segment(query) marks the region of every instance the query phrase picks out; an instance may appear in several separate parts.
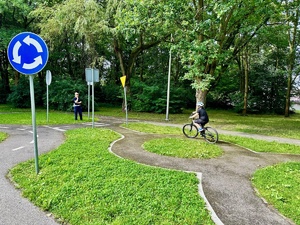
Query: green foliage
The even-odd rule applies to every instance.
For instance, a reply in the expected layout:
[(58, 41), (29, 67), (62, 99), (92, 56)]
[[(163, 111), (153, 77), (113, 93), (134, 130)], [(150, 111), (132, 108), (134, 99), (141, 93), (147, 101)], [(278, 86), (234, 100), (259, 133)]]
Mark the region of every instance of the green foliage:
[[(30, 108), (31, 105), (30, 92), (29, 77), (27, 76), (21, 76), (17, 85), (12, 88), (12, 92), (13, 93), (9, 94), (7, 101), (15, 107), (20, 108)], [(35, 85), (34, 89), (35, 87), (34, 93), (37, 88)]]
[[(167, 89), (165, 85), (161, 83), (154, 85), (149, 85), (145, 83), (137, 81), (133, 81), (131, 87), (131, 97), (130, 101), (132, 106), (132, 110), (136, 111), (147, 112), (164, 113), (166, 112), (167, 98)], [(169, 112), (172, 113), (180, 113), (187, 105), (186, 97), (190, 93), (183, 88), (179, 87), (175, 87), (173, 86), (170, 91)], [(182, 97), (185, 96), (185, 98)]]
[(203, 201), (198, 194), (198, 181), (194, 174), (144, 166), (131, 161), (122, 159), (110, 153), (108, 149), (110, 143), (120, 137), (115, 132), (105, 129), (97, 129), (84, 128), (66, 131), (67, 139), (65, 143), (55, 150), (39, 158), (41, 171), (39, 175), (35, 175), (34, 164), (32, 160), (21, 164), (12, 169), (9, 176), (16, 182), (21, 189), (24, 196), (30, 199), (34, 204), (51, 213), (64, 222), (72, 225), (91, 224), (126, 224), (130, 225), (151, 224), (199, 224), (212, 225), (213, 223)]
[(85, 82), (81, 80), (75, 80), (68, 78), (66, 78), (62, 80), (53, 78), (51, 85), (49, 85), (49, 106), (53, 109), (63, 111), (72, 111), (73, 109), (73, 103), (72, 101), (74, 97), (74, 92), (78, 92), (82, 100), (82, 104), (83, 110), (87, 109), (87, 102), (88, 96), (86, 95), (87, 91), (87, 87), (86, 82)]
[(300, 208), (298, 207), (300, 204), (300, 200), (299, 196), (300, 190), (300, 175), (300, 162), (288, 162), (267, 167), (256, 171), (252, 179), (253, 184), (258, 191), (260, 196), (262, 196), (267, 202), (275, 207), (280, 213), (289, 218), (293, 220), (296, 224), (300, 224)]
[[(267, 60), (264, 62), (255, 63), (251, 71), (249, 83), (249, 96), (250, 94), (249, 103), (249, 110), (254, 110), (258, 111), (262, 113), (273, 113), (283, 114), (284, 111), (287, 79), (286, 72), (283, 70), (278, 69), (276, 64), (281, 64), (283, 69), (285, 63), (281, 60), (278, 60), (278, 51), (276, 54), (272, 54), (266, 59), (260, 59), (262, 60)], [(284, 60), (284, 57), (280, 58)]]
[(113, 83), (106, 83), (108, 84), (101, 85), (100, 90), (99, 99), (101, 102), (102, 103), (108, 103), (112, 105), (121, 105), (122, 103), (123, 97), (121, 97), (122, 95), (123, 90), (121, 86), (122, 85), (117, 85)]

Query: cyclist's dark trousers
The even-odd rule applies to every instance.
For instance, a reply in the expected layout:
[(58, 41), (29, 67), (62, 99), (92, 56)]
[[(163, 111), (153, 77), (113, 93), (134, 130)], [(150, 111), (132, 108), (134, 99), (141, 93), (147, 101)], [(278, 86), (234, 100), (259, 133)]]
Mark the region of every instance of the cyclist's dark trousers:
[(203, 127), (205, 127), (203, 126), (209, 122), (199, 119), (196, 119), (195, 122), (196, 123), (202, 126)]
[(77, 116), (79, 113), (80, 119), (81, 121), (82, 119), (82, 107), (80, 106), (75, 106), (74, 109), (75, 120), (77, 120)]

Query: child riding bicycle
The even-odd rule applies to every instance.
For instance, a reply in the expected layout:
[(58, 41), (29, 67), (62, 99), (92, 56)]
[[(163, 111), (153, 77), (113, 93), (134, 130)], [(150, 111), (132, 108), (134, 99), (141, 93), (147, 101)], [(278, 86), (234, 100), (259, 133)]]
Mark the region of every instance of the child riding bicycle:
[(198, 102), (197, 105), (197, 111), (194, 111), (190, 117), (189, 118), (193, 119), (193, 122), (198, 129), (198, 133), (199, 132), (203, 131), (204, 125), (208, 123), (209, 122), (209, 118), (207, 113), (204, 107), (204, 106), (203, 102)]

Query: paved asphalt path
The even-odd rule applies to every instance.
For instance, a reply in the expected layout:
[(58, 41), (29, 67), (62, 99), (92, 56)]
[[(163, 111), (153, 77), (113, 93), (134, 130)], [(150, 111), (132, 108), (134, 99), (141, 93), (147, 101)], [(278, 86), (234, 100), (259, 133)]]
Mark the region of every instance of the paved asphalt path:
[[(292, 225), (293, 223), (279, 214), (278, 212), (257, 196), (251, 184), (250, 178), (254, 171), (260, 168), (277, 163), (289, 161), (300, 161), (300, 156), (293, 155), (262, 153), (257, 153), (244, 149), (240, 147), (220, 142), (219, 144), (224, 151), (224, 155), (218, 158), (206, 160), (194, 159), (184, 159), (162, 156), (145, 151), (141, 147), (145, 141), (155, 138), (160, 138), (162, 135), (154, 135), (137, 132), (122, 128), (118, 126), (122, 121), (114, 120), (114, 124), (108, 125), (112, 120), (104, 117), (100, 120), (105, 122), (101, 124), (96, 123), (95, 127), (102, 126), (108, 127), (123, 135), (123, 138), (113, 144), (111, 148), (112, 152), (121, 157), (127, 158), (138, 162), (144, 164), (166, 168), (195, 172), (201, 183), (205, 198), (211, 206), (216, 224), (235, 225)], [(32, 126), (14, 126), (0, 125), (0, 131), (4, 131), (10, 135), (4, 142), (0, 143), (0, 225), (47, 225), (58, 224), (50, 215), (40, 210), (31, 204), (28, 200), (23, 198), (6, 177), (7, 171), (16, 164), (34, 157), (33, 148)], [(90, 126), (90, 124), (83, 124), (75, 126), (63, 126), (57, 127), (49, 126), (38, 127), (38, 148), (40, 154), (54, 149), (64, 142), (64, 131), (66, 130), (84, 126)], [(275, 140), (282, 142), (294, 143), (300, 145), (300, 140), (291, 140), (257, 136), (256, 138), (262, 139), (270, 141)], [(248, 134), (238, 133), (233, 134), (246, 136)], [(218, 131), (221, 133), (230, 133), (227, 131)], [(169, 124), (159, 124), (162, 125), (171, 125)]]
[[(52, 217), (47, 216), (47, 213), (41, 211), (26, 199), (22, 197), (19, 191), (14, 188), (14, 187), (6, 177), (8, 170), (18, 163), (30, 159), (34, 158), (34, 149), (32, 127), (30, 126), (12, 126), (0, 125), (0, 130), (9, 134), (9, 137), (4, 142), (0, 143), (0, 225), (52, 225), (57, 224)], [(39, 153), (43, 153), (56, 148), (64, 141), (64, 136), (62, 132), (40, 126), (37, 130), (38, 136), (38, 145)]]

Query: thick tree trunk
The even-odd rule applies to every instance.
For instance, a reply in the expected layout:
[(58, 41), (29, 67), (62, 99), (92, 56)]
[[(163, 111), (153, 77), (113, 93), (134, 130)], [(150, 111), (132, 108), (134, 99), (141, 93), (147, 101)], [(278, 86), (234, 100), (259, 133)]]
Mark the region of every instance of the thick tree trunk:
[(195, 93), (196, 101), (195, 109), (197, 109), (197, 102), (203, 102), (205, 106), (206, 104), (206, 98), (208, 91), (206, 90), (202, 90), (198, 89), (197, 91), (196, 89), (196, 95)]

